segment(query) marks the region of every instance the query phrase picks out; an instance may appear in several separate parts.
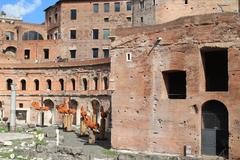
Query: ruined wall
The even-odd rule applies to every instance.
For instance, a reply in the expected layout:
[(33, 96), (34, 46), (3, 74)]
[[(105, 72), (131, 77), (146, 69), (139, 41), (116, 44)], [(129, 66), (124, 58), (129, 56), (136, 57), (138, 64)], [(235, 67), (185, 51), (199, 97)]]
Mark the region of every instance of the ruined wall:
[[(191, 146), (191, 155), (199, 156), (203, 154), (201, 145), (202, 125), (202, 107), (204, 103), (210, 100), (216, 100), (222, 102), (227, 108), (229, 115), (229, 155), (230, 159), (239, 158), (240, 154), (238, 147), (240, 145), (239, 134), (240, 129), (238, 125), (240, 112), (239, 105), (239, 62), (238, 64), (240, 50), (239, 41), (239, 23), (240, 17), (236, 14), (216, 14), (214, 15), (207, 15), (184, 18), (162, 25), (157, 25), (150, 27), (145, 27), (133, 28), (126, 30), (119, 30), (115, 33), (118, 37), (112, 45), (112, 51), (113, 55), (112, 60), (111, 85), (114, 89), (114, 93), (112, 98), (113, 114), (112, 144), (114, 148), (136, 150), (183, 155), (185, 145)], [(212, 47), (227, 48), (228, 54), (228, 91), (222, 92), (210, 92), (205, 90), (205, 79), (203, 63), (200, 51), (201, 47)], [(163, 76), (163, 71), (180, 71), (186, 71), (186, 99), (169, 99), (167, 89), (166, 82)], [(132, 53), (132, 61), (126, 62), (126, 53)], [(144, 112), (135, 113), (135, 111), (142, 107)], [(157, 41), (158, 37), (163, 38), (158, 45)], [(131, 95), (134, 95), (131, 100)], [(136, 119), (136, 121), (131, 120)]]
[[(98, 63), (91, 63), (83, 65), (73, 65), (59, 68), (58, 66), (53, 66), (50, 64), (42, 66), (41, 67), (35, 64), (33, 65), (27, 65), (23, 68), (17, 65), (15, 66), (13, 65), (8, 67), (2, 63), (0, 73), (0, 89), (1, 91), (0, 96), (0, 100), (4, 109), (3, 116), (10, 117), (10, 98), (11, 92), (7, 88), (7, 80), (12, 79), (14, 84), (16, 84), (17, 92), (17, 110), (27, 110), (27, 120), (21, 123), (28, 124), (40, 124), (40, 115), (37, 114), (35, 110), (31, 107), (31, 103), (35, 101), (41, 103), (41, 97), (43, 97), (43, 101), (46, 100), (51, 100), (54, 105), (52, 110), (47, 112), (45, 116), (47, 125), (54, 124), (61, 124), (62, 116), (56, 112), (56, 105), (62, 104), (65, 99), (71, 99), (77, 101), (77, 119), (76, 124), (80, 125), (80, 110), (81, 106), (87, 107), (90, 112), (92, 110), (91, 105), (92, 100), (97, 100), (101, 106), (102, 106), (107, 110), (110, 106), (110, 93), (107, 88), (105, 88), (104, 78), (109, 79), (109, 61), (100, 65), (98, 61)], [(22, 90), (22, 85), (21, 80), (26, 80), (26, 90)], [(87, 90), (84, 89), (83, 78), (86, 78), (87, 82)], [(61, 89), (60, 79), (64, 79), (64, 90)], [(39, 90), (36, 90), (35, 80), (39, 80)], [(47, 80), (51, 80), (51, 90), (48, 89)], [(95, 87), (95, 83), (94, 78), (98, 78), (97, 89)], [(75, 81), (75, 90), (73, 87), (72, 79), (76, 80)], [(20, 108), (20, 104), (22, 104), (22, 108)]]
[[(223, 0), (216, 1), (202, 0), (195, 1), (191, 0), (145, 0), (143, 1), (144, 5), (144, 8), (140, 8), (140, 0), (136, 0), (132, 2), (134, 3), (133, 7), (133, 25), (135, 26), (150, 25), (159, 24), (171, 21), (181, 17), (187, 16), (198, 15), (214, 13), (231, 12), (235, 12), (235, 13), (239, 12), (239, 1), (237, 0), (231, 0), (227, 1)], [(141, 22), (141, 17), (143, 17), (143, 22)]]

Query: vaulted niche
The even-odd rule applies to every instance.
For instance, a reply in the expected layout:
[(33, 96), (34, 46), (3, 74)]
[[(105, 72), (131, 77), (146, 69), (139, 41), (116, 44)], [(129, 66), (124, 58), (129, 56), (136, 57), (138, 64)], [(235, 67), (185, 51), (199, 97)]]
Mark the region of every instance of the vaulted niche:
[(228, 52), (227, 48), (213, 48), (205, 47), (201, 49), (201, 53), (203, 66), (204, 67), (206, 91), (228, 91)]
[(170, 99), (186, 99), (186, 72), (184, 71), (179, 71), (172, 70), (168, 71), (164, 71), (163, 73), (163, 76), (167, 91), (169, 100)]

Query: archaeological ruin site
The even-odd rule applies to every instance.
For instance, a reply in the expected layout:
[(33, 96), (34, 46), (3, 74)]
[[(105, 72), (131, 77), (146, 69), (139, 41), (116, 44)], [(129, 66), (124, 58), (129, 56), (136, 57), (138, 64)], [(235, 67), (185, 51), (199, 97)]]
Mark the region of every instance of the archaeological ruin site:
[[(240, 159), (240, 0), (60, 0), (45, 9), (45, 21), (41, 24), (35, 24), (27, 23), (17, 17), (12, 17), (1, 11), (0, 16), (0, 133), (0, 159), (21, 159), (16, 155), (24, 152), (23, 159), (60, 159), (65, 155), (69, 155), (64, 159), (116, 159), (120, 160), (190, 159)], [(28, 153), (15, 148), (9, 155), (4, 158), (1, 148), (14, 147), (16, 140), (21, 142), (32, 137), (33, 133), (40, 136), (38, 141), (34, 143)], [(99, 153), (99, 157), (91, 157), (99, 152), (98, 146), (104, 147), (107, 154)], [(3, 139), (9, 134), (17, 134), (7, 139)], [(19, 139), (23, 133), (27, 137)], [(67, 151), (63, 147), (73, 147)], [(36, 156), (34, 148), (39, 152)], [(14, 158), (9, 158), (14, 153)]]

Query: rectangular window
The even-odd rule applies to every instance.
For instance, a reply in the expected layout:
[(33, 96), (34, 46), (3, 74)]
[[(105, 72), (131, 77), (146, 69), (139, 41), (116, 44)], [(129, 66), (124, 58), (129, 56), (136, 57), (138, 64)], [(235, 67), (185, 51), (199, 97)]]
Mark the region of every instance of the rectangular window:
[(70, 39), (76, 39), (76, 30), (70, 30)]
[(93, 38), (94, 39), (98, 39), (99, 37), (99, 30), (98, 29), (94, 29), (92, 30)]
[(99, 9), (99, 4), (93, 4), (93, 11), (94, 13), (98, 13)]
[(109, 5), (110, 7), (109, 3), (104, 3), (104, 12), (109, 12), (109, 7), (110, 9)]
[(104, 18), (104, 22), (109, 22), (109, 18)]
[(108, 38), (110, 35), (110, 30), (108, 29), (103, 29), (103, 39), (108, 39)]
[(96, 48), (94, 48), (92, 49), (93, 57), (94, 58), (98, 58), (98, 50), (100, 49)]
[(140, 20), (142, 24), (143, 22), (143, 17), (140, 17)]
[(43, 49), (44, 53), (44, 59), (49, 59), (49, 49)]
[(30, 50), (29, 49), (25, 49), (24, 52), (24, 59), (30, 59)]
[(141, 0), (140, 3), (140, 9), (144, 9), (144, 0)]
[(76, 58), (76, 50), (70, 50), (70, 57), (72, 58)]
[(71, 20), (76, 20), (77, 18), (77, 10), (75, 9), (71, 9), (71, 18), (70, 16)]
[(126, 5), (126, 9), (127, 11), (131, 11), (131, 2), (127, 2)]
[(186, 72), (184, 71), (165, 71), (164, 73), (163, 71), (163, 76), (167, 91), (169, 100), (170, 99), (186, 99)]
[(215, 48), (205, 47), (201, 49), (202, 63), (204, 67), (206, 92), (207, 91), (228, 91), (228, 52), (227, 48)]
[(19, 108), (23, 108), (23, 103), (19, 103)]
[(115, 11), (116, 12), (120, 12), (120, 2), (116, 2), (114, 3)]
[(103, 49), (104, 57), (105, 58), (109, 58), (109, 49)]

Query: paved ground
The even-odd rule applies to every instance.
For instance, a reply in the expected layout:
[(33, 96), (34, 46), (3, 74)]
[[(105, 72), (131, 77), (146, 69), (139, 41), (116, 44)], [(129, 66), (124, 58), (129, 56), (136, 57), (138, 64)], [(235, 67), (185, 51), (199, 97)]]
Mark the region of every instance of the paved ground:
[(0, 133), (0, 142), (8, 141), (15, 140), (20, 140), (24, 139), (33, 138), (33, 135), (21, 133)]

